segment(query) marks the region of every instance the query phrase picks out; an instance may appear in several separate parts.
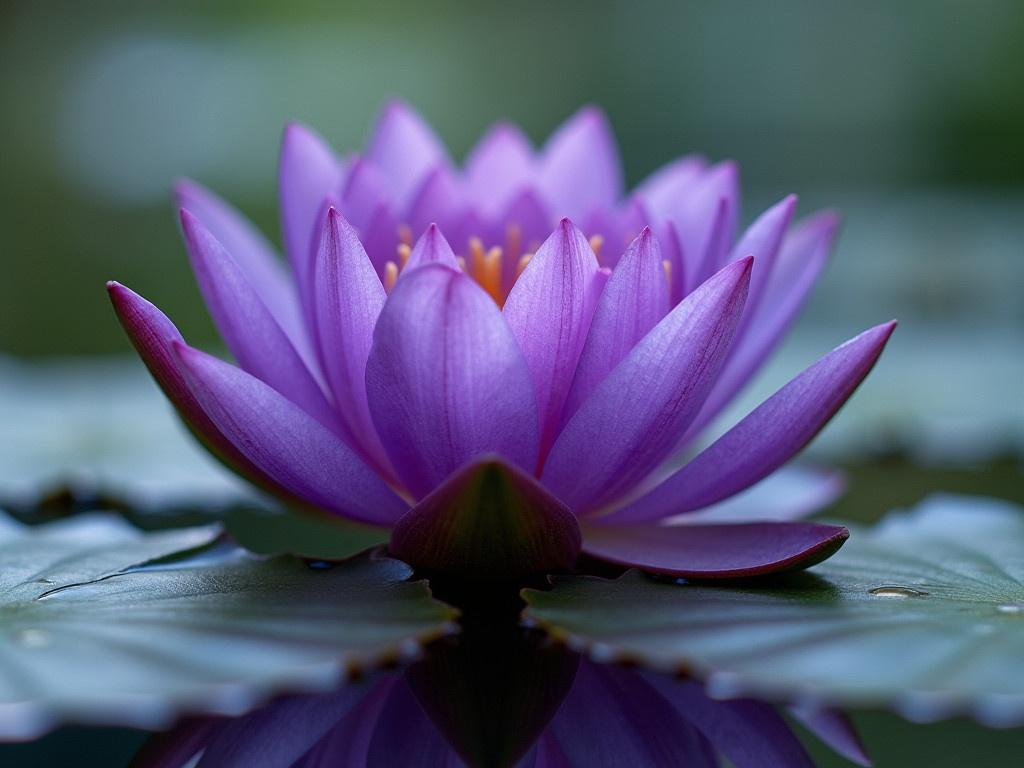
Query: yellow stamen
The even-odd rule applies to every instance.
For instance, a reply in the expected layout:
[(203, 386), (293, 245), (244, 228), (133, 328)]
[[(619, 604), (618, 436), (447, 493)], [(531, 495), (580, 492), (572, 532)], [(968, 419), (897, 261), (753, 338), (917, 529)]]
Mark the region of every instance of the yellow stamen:
[(399, 267), (395, 262), (388, 260), (385, 265), (384, 285), (386, 292), (390, 293), (397, 281), (399, 274)]
[(467, 272), (467, 265), (465, 257), (461, 256), (456, 256), (456, 260), (460, 268), (463, 272)]
[(400, 269), (404, 269), (408, 262), (411, 253), (411, 249), (409, 245), (405, 243), (400, 243), (397, 248), (397, 252), (399, 261), (398, 262)]
[(398, 231), (398, 238), (400, 242), (411, 247), (413, 243), (413, 237), (411, 228), (407, 225), (404, 224), (399, 226)]
[(670, 261), (666, 259), (667, 260), (662, 260), (662, 265), (666, 282), (671, 289), (672, 281), (672, 265)]
[(484, 265), (485, 255), (484, 247), (482, 241), (476, 237), (471, 237), (468, 242), (468, 248), (469, 252), (468, 256), (469, 272), (475, 279), (482, 273)]
[(475, 276), (478, 282), (491, 296), (500, 307), (503, 303), (504, 297), (501, 284), (501, 265), (503, 253), (501, 247), (495, 246), (488, 251), (484, 257), (481, 271)]
[(527, 253), (522, 256), (517, 263), (515, 275), (516, 280), (522, 274), (531, 260), (534, 254), (532, 253)]
[(600, 257), (600, 251), (605, 239), (601, 234), (592, 235), (589, 240), (590, 246), (596, 256)]

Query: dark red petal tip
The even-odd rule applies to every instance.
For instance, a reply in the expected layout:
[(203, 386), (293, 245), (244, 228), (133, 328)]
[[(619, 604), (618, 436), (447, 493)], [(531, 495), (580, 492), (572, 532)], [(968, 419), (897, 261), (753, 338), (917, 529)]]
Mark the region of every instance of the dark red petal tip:
[(515, 581), (529, 575), (567, 570), (575, 563), (581, 548), (581, 533), (575, 517), (566, 506), (541, 486), (535, 479), (497, 457), (486, 457), (464, 466), (399, 519), (392, 533), (389, 548), (392, 555), (424, 571), (492, 581)]

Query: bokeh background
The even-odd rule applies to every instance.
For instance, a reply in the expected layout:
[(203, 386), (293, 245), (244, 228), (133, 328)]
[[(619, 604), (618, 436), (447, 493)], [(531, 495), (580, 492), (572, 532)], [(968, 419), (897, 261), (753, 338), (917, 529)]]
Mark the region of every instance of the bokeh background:
[[(130, 351), (103, 295), (103, 281), (116, 277), (168, 310), (190, 342), (216, 346), (180, 245), (168, 192), (173, 179), (189, 175), (228, 197), (276, 239), (275, 166), (280, 133), (286, 120), (308, 121), (342, 151), (361, 147), (378, 107), (390, 95), (407, 99), (430, 119), (459, 158), (496, 118), (517, 120), (537, 142), (584, 102), (606, 109), (620, 141), (630, 183), (684, 151), (740, 161), (746, 220), (790, 191), (801, 194), (801, 213), (829, 205), (845, 213), (845, 228), (834, 260), (789, 342), (739, 410), (837, 343), (875, 322), (899, 316), (902, 325), (871, 380), (809, 454), (846, 468), (852, 492), (834, 513), (869, 519), (939, 488), (1024, 499), (1024, 46), (1024, 4), (1016, 0), (868, 2), (691, 2), (604, 0), (556, 3), (404, 2), (6, 2), (0, 5), (0, 104), (2, 276), (0, 280), (0, 357), (5, 429), (26, 413), (58, 430), (72, 422), (91, 432), (75, 449), (99, 450), (118, 441), (116, 409), (153, 395), (127, 391), (96, 372), (98, 355), (148, 388), (135, 363), (115, 362)], [(991, 734), (968, 724), (912, 727), (880, 713), (861, 716), (879, 765), (995, 765), (1024, 746), (1020, 733)], [(61, 410), (53, 381), (89, 381), (72, 411)], [(3, 439), (9, 467), (25, 455)]]

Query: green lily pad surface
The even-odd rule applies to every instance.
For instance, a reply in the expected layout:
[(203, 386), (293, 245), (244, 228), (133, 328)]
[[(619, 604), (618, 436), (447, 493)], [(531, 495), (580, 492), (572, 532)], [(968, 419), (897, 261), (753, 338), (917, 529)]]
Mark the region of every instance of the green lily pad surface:
[(278, 691), (330, 690), (357, 669), (415, 653), (420, 643), (450, 631), (454, 611), (434, 600), (424, 582), (408, 582), (412, 569), (396, 560), (368, 555), (331, 567), (290, 557), (259, 557), (234, 546), (213, 526), (143, 534), (117, 518), (91, 516), (30, 528), (0, 517), (0, 739), (30, 739), (60, 722), (124, 725), (147, 728), (166, 727), (183, 713), (238, 714)]
[(637, 661), (660, 669), (688, 671), (706, 679), (713, 695), (724, 697), (744, 695), (848, 706), (891, 706), (910, 719), (928, 721), (965, 713), (992, 727), (1024, 724), (1024, 509), (1005, 502), (969, 497), (934, 497), (910, 512), (894, 513), (871, 530), (854, 530), (847, 547), (809, 573), (723, 586), (657, 581), (635, 570), (614, 581), (590, 577), (558, 577), (551, 592), (526, 590), (527, 618), (599, 659)]

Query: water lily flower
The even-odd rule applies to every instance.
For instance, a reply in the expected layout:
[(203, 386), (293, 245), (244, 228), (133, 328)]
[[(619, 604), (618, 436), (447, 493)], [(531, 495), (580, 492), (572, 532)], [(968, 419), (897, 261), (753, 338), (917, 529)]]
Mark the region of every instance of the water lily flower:
[(843, 527), (795, 521), (725, 524), (697, 515), (765, 478), (803, 448), (849, 397), (874, 364), (895, 325), (889, 322), (865, 331), (810, 366), (707, 448), (694, 450), (704, 429), (758, 369), (790, 323), (825, 262), (838, 223), (833, 213), (818, 214), (790, 228), (796, 198), (786, 197), (734, 238), (739, 205), (736, 167), (689, 156), (667, 165), (625, 197), (614, 142), (602, 113), (588, 107), (560, 127), (539, 152), (515, 128), (502, 124), (487, 134), (458, 169), (428, 126), (410, 108), (395, 103), (386, 107), (364, 154), (340, 159), (310, 130), (294, 125), (286, 129), (280, 159), (280, 193), (286, 269), (264, 237), (229, 205), (191, 181), (177, 187), (182, 229), (197, 281), (211, 315), (238, 368), (189, 346), (162, 311), (117, 282), (108, 289), (123, 325), (157, 381), (200, 441), (225, 463), (263, 488), (294, 503), (391, 529), (390, 551), (418, 567), (499, 579), (572, 566), (581, 551), (604, 560), (682, 577), (738, 577), (805, 566), (833, 553), (848, 535)]

